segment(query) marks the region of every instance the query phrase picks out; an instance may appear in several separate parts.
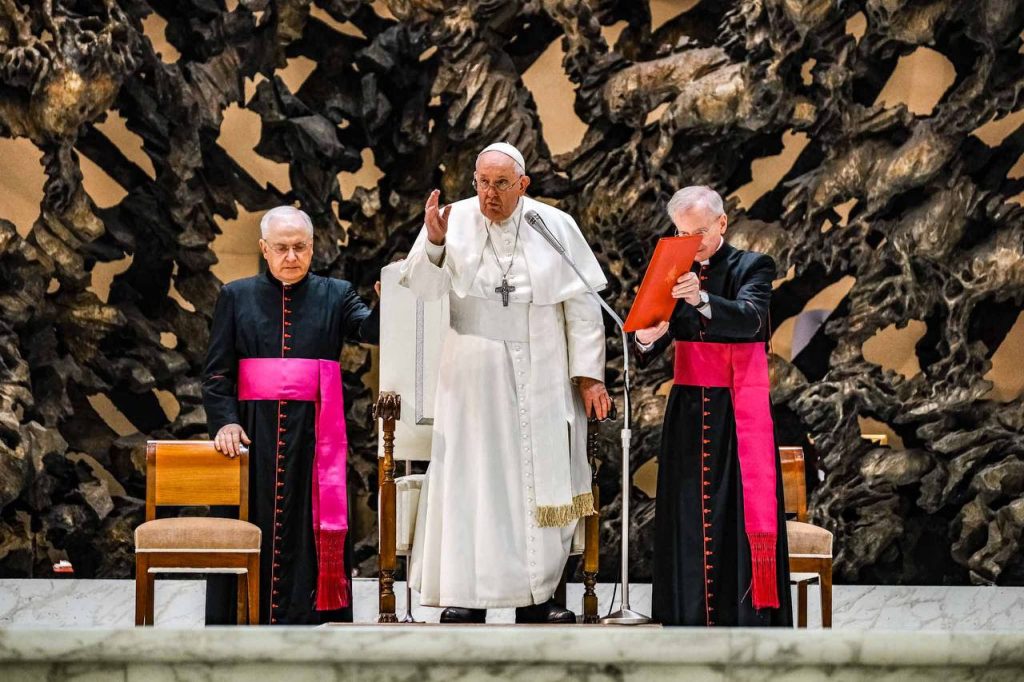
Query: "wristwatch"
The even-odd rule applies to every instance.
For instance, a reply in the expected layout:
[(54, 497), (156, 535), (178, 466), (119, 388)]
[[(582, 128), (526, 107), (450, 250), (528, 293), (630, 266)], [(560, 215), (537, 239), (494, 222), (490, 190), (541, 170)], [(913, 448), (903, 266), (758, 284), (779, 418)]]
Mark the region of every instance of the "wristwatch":
[(700, 303), (697, 305), (695, 307), (697, 311), (702, 311), (709, 306), (709, 297), (706, 291), (702, 290), (699, 293)]

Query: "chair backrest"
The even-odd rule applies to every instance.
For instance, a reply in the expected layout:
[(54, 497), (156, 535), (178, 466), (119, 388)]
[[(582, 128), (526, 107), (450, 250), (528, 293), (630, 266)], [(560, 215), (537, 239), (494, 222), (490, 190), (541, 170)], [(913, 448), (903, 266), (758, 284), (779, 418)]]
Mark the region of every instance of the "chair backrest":
[(781, 462), (785, 513), (795, 513), (797, 521), (806, 522), (808, 517), (807, 510), (807, 496), (803, 447), (794, 447), (784, 446), (779, 448)]
[(247, 451), (236, 458), (229, 458), (216, 450), (213, 441), (148, 441), (147, 446), (147, 472), (146, 521), (156, 518), (156, 506), (197, 506), (214, 505), (239, 506), (239, 519), (248, 520), (249, 479), (249, 455)]
[[(443, 337), (450, 324), (447, 297), (434, 301), (422, 301), (408, 288), (400, 283), (402, 263), (396, 262), (381, 269), (379, 376), (378, 380), (379, 392), (396, 392), (401, 398), (401, 413), (396, 421), (393, 457), (396, 461), (429, 461), (432, 448), (434, 405)], [(378, 457), (384, 458), (382, 437), (378, 442)]]

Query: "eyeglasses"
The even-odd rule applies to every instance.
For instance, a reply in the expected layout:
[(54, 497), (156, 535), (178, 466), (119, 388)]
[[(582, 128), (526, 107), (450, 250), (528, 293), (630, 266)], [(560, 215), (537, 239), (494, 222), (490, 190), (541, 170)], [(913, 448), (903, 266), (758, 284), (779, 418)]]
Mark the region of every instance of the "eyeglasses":
[(711, 230), (713, 226), (709, 226), (700, 228), (692, 232), (687, 233), (678, 229), (676, 231), (676, 235), (680, 237), (692, 236), (696, 235), (703, 236), (707, 235)]
[(486, 180), (479, 180), (474, 177), (472, 184), (475, 190), (481, 193), (485, 192), (492, 188), (501, 194), (512, 188), (521, 176), (519, 176), (514, 180), (501, 179), (493, 183)]
[(307, 242), (302, 242), (290, 245), (277, 243), (271, 244), (268, 243), (269, 248), (278, 256), (286, 256), (290, 250), (294, 252), (296, 256), (301, 256), (308, 252), (311, 248), (311, 244)]

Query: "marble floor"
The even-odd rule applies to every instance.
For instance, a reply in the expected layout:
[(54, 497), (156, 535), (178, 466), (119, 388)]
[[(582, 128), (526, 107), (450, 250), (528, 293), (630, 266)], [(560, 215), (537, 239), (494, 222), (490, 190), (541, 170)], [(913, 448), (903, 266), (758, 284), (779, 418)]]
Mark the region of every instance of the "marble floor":
[[(834, 588), (834, 629), (864, 630), (1003, 631), (1024, 631), (1024, 587), (952, 587), (862, 586), (840, 585)], [(1, 579), (0, 584), (0, 628), (56, 628), (131, 627), (134, 619), (134, 582), (126, 580), (27, 580)], [(169, 579), (156, 581), (155, 619), (158, 628), (197, 628), (203, 626), (205, 583), (200, 580)], [(354, 581), (356, 623), (374, 623), (377, 615), (376, 580), (358, 579)], [(650, 584), (631, 585), (631, 607), (643, 613), (650, 613)], [(598, 590), (602, 615), (619, 604), (612, 601), (613, 584), (600, 584)], [(821, 627), (817, 588), (810, 587), (809, 625), (813, 628)], [(416, 606), (412, 613), (418, 621), (437, 622), (441, 610)], [(511, 609), (489, 611), (488, 623), (512, 623), (514, 614)], [(571, 583), (568, 587), (569, 607), (578, 610), (583, 587)], [(396, 586), (399, 616), (405, 613), (405, 585), (399, 582)]]

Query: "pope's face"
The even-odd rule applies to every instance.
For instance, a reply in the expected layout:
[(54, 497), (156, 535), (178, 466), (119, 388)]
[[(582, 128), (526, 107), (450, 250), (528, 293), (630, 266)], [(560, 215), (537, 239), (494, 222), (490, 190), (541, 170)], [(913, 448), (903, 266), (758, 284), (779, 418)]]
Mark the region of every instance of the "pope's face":
[(476, 162), (476, 170), (474, 177), (481, 212), (489, 220), (493, 222), (503, 221), (513, 215), (520, 198), (525, 194), (530, 182), (529, 177), (518, 173), (512, 158), (500, 152), (491, 151), (480, 155)]
[(717, 215), (712, 211), (700, 206), (696, 206), (676, 212), (672, 219), (678, 236), (688, 236), (697, 235), (701, 236), (701, 245), (696, 254), (695, 261), (705, 260), (715, 253), (722, 237), (727, 230), (728, 219), (725, 214)]
[(313, 238), (301, 217), (290, 217), (273, 220), (268, 227), (266, 239), (260, 239), (261, 253), (268, 263), (268, 268), (274, 277), (285, 284), (293, 284), (302, 280), (307, 274), (311, 264), (313, 248)]

